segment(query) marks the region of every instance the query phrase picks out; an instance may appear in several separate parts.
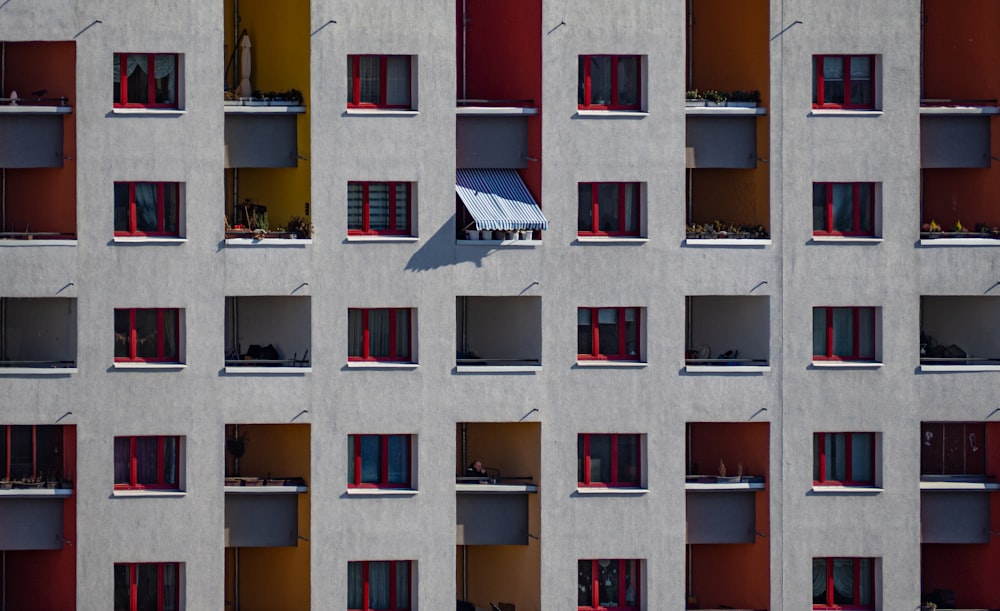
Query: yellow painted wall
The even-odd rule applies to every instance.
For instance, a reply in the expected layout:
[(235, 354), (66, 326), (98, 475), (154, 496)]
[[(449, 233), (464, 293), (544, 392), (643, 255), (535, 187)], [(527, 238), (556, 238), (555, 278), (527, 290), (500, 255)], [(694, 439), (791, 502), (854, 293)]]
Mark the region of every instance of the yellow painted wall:
[[(239, 33), (245, 28), (251, 40), (251, 82), (253, 89), (263, 92), (296, 89), (302, 92), (304, 105), (309, 106), (310, 23), (309, 4), (308, 0), (239, 0), (240, 21)], [(305, 216), (305, 203), (311, 201), (310, 175), (309, 161), (300, 159), (297, 168), (243, 169), (239, 171), (239, 201), (249, 198), (268, 207), (270, 230), (285, 226), (292, 216)], [(310, 114), (298, 115), (298, 152), (303, 157), (310, 158)], [(234, 0), (225, 0), (225, 59), (227, 63), (233, 51)], [(227, 171), (226, 199), (228, 212), (232, 210), (232, 171)], [(227, 83), (233, 84), (234, 72), (238, 77), (238, 70), (235, 64), (230, 68)]]
[[(296, 547), (254, 548), (239, 548), (241, 611), (264, 611), (278, 609), (293, 611), (307, 611), (310, 607), (310, 543), (299, 539)], [(247, 434), (246, 451), (240, 462), (241, 476), (300, 476), (309, 484), (310, 446), (310, 425), (240, 425), (239, 430)], [(310, 494), (298, 494), (298, 532), (303, 538), (310, 539)], [(227, 548), (225, 552), (226, 600), (233, 601), (235, 580), (234, 563), (235, 549)]]
[[(694, 20), (691, 33), (692, 37), (690, 87), (702, 91), (713, 89), (722, 91), (743, 90), (760, 90), (762, 107), (769, 108), (769, 81), (768, 0), (693, 0), (692, 13)], [(768, 165), (758, 160), (758, 168), (751, 170), (694, 170), (692, 182), (692, 223), (702, 224), (718, 220), (732, 224), (762, 224), (770, 230)], [(768, 116), (757, 118), (757, 157), (769, 158), (769, 125)]]

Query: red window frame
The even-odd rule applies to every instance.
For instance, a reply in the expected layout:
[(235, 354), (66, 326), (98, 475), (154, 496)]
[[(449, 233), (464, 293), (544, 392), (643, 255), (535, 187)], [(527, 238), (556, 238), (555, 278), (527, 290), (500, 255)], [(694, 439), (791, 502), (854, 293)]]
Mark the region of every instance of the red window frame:
[[(590, 312), (591, 353), (580, 353), (580, 347), (578, 342), (578, 360), (606, 360), (641, 361), (641, 345), (642, 313), (640, 307), (580, 307), (578, 311), (578, 332), (580, 328), (580, 312)], [(618, 323), (618, 353), (606, 354), (601, 352), (600, 343), (600, 331), (599, 314), (601, 310), (616, 310)], [(626, 315), (629, 311), (633, 311), (635, 316), (635, 354), (627, 354), (627, 335)]]
[[(815, 196), (816, 187), (822, 185), (825, 189), (825, 220), (823, 229), (816, 229), (814, 220), (813, 234), (821, 236), (825, 235), (834, 236), (854, 236), (871, 237), (875, 235), (875, 194), (874, 183), (869, 182), (837, 183), (827, 182), (829, 183), (814, 183), (814, 209), (816, 205)], [(834, 229), (834, 186), (839, 184), (847, 184), (852, 186), (852, 231), (838, 231)], [(867, 192), (868, 200), (868, 216), (871, 220), (871, 230), (863, 230), (861, 226), (863, 205), (861, 196), (863, 192)]]
[[(128, 351), (128, 356), (115, 356), (115, 362), (180, 362), (180, 310), (176, 308), (116, 308), (115, 313), (125, 311), (129, 313), (129, 328), (127, 337), (121, 337), (116, 331), (116, 343), (125, 341)], [(136, 320), (136, 312), (152, 310), (157, 313), (156, 334), (156, 357), (138, 357), (137, 346), (143, 340), (138, 335)], [(174, 325), (174, 343), (176, 355), (166, 355), (166, 323), (167, 317), (172, 317)]]
[[(352, 461), (353, 473), (353, 478), (349, 477), (348, 488), (398, 488), (407, 489), (411, 487), (412, 477), (412, 436), (407, 434), (377, 435), (369, 435), (353, 434), (349, 436), (353, 447), (353, 454), (348, 458)], [(362, 438), (378, 438), (380, 447), (380, 455), (379, 460), (380, 470), (378, 482), (363, 482), (363, 449)], [(403, 439), (406, 459), (406, 473), (404, 482), (390, 482), (390, 439)]]
[[(113, 488), (117, 490), (174, 490), (179, 489), (181, 452), (180, 436), (126, 436), (124, 437), (116, 437), (115, 441), (126, 438), (129, 442), (129, 454), (128, 458), (129, 470), (129, 483), (125, 484), (116, 482)], [(157, 441), (157, 454), (156, 463), (157, 483), (138, 483), (139, 461), (137, 449), (139, 438), (149, 439), (154, 437)], [(166, 444), (168, 439), (173, 439), (175, 450), (173, 470), (175, 477), (173, 482), (166, 482), (167, 459)]]
[[(179, 183), (173, 182), (156, 182), (152, 183), (130, 182), (115, 182), (115, 188), (125, 184), (128, 188), (128, 230), (123, 231), (116, 228), (114, 232), (114, 236), (160, 236), (171, 237), (179, 235), (180, 215), (180, 196)], [(152, 184), (156, 186), (157, 192), (157, 230), (148, 232), (137, 230), (136, 189), (136, 184)], [(168, 205), (173, 208), (173, 214), (177, 227), (168, 231), (165, 224), (168, 209)], [(173, 201), (170, 205), (166, 203), (167, 189), (173, 189)]]
[[(578, 69), (578, 86), (580, 90), (578, 97), (578, 109), (583, 110), (641, 110), (642, 98), (642, 55), (619, 55), (593, 54), (579, 56)], [(611, 94), (612, 100), (610, 104), (598, 104), (592, 103), (592, 75), (591, 62), (592, 58), (608, 58), (610, 62), (611, 78)], [(635, 88), (635, 104), (630, 104), (619, 103), (619, 93), (618, 64), (620, 59), (633, 59), (636, 63), (637, 80)]]
[[(65, 454), (64, 447), (63, 431), (61, 425), (0, 425), (0, 441), (3, 445), (0, 449), (0, 480), (12, 481), (14, 476), (13, 469), (13, 428), (31, 427), (31, 472), (26, 476), (19, 475), (20, 478), (27, 477), (34, 481), (44, 477), (47, 482), (62, 478), (65, 468), (62, 458)], [(51, 448), (39, 447), (39, 427), (55, 429), (51, 434), (55, 445)], [(40, 450), (59, 456), (57, 465), (46, 465), (39, 460)]]
[[(351, 322), (350, 312), (357, 311), (361, 313), (362, 355), (349, 355), (348, 360), (354, 362), (368, 361), (373, 362), (410, 362), (412, 357), (413, 325), (412, 308), (349, 308), (349, 327)], [(390, 354), (386, 356), (373, 356), (371, 349), (371, 339), (370, 314), (377, 311), (389, 311), (389, 339), (388, 343)], [(405, 354), (398, 353), (396, 349), (398, 338), (397, 314), (405, 310), (408, 320), (408, 334)], [(352, 332), (349, 328), (349, 337)]]
[[(357, 54), (348, 56), (348, 88), (349, 92), (347, 106), (349, 108), (369, 108), (408, 109), (412, 108), (412, 56), (404, 55), (387, 55)], [(387, 99), (388, 69), (388, 61), (389, 57), (405, 57), (407, 61), (406, 69), (407, 87), (407, 102), (400, 104), (390, 104)], [(361, 57), (376, 57), (380, 59), (379, 78), (379, 103), (361, 102), (361, 85), (360, 62)]]
[[(349, 195), (351, 185), (360, 185), (362, 190), (361, 196), (362, 212), (362, 228), (348, 228), (348, 235), (394, 235), (403, 236), (410, 235), (410, 220), (412, 216), (412, 196), (413, 192), (412, 183), (396, 181), (385, 182), (363, 181), (352, 181), (348, 183)], [(371, 185), (388, 185), (389, 191), (388, 202), (389, 229), (379, 230), (371, 228), (370, 189)], [(400, 186), (405, 186), (406, 198), (406, 218), (401, 221), (397, 214), (397, 191)]]
[[(876, 337), (875, 333), (877, 313), (877, 307), (827, 307), (814, 307), (814, 317), (817, 310), (825, 311), (826, 322), (825, 327), (825, 347), (824, 354), (815, 354), (815, 337), (814, 339), (813, 361), (874, 361), (876, 357)], [(839, 356), (834, 354), (834, 314), (835, 310), (852, 310), (852, 321), (853, 327), (852, 332), (853, 354), (848, 356)], [(861, 339), (864, 333), (870, 336), (872, 350), (872, 354), (861, 354)], [(860, 313), (867, 310), (871, 315), (871, 329), (862, 329)]]
[[(874, 610), (876, 597), (874, 592), (875, 582), (874, 576), (875, 558), (841, 558), (827, 557), (825, 558), (814, 558), (814, 564), (819, 561), (824, 561), (826, 565), (826, 601), (822, 603), (813, 602), (812, 609), (817, 610), (835, 609), (840, 610)], [(833, 568), (835, 560), (853, 560), (853, 588), (852, 603), (844, 604), (835, 602), (835, 594)], [(861, 604), (862, 578), (867, 579), (868, 585), (871, 595), (871, 602), (867, 604)], [(867, 570), (862, 571), (861, 562), (868, 560)]]
[[(590, 591), (591, 605), (582, 605), (578, 596), (578, 611), (603, 611), (610, 608), (616, 611), (638, 611), (641, 607), (640, 595), (641, 591), (641, 561), (637, 559), (580, 559), (578, 563), (578, 581), (581, 581), (587, 577), (586, 570), (586, 563), (590, 563)], [(600, 589), (602, 585), (600, 581), (600, 562), (617, 563), (618, 583), (616, 587), (618, 600), (617, 605), (605, 606), (600, 605)], [(631, 575), (632, 579), (633, 599), (632, 604), (627, 604), (628, 585), (626, 578), (626, 569), (627, 563), (633, 563)]]
[[(876, 74), (875, 55), (813, 55), (814, 65), (814, 97), (812, 107), (817, 109), (874, 110), (876, 106)], [(851, 90), (851, 80), (850, 67), (851, 59), (858, 57), (867, 58), (869, 62), (869, 69), (871, 88), (871, 102), (863, 104), (854, 104), (850, 102)], [(843, 85), (844, 99), (839, 102), (824, 102), (825, 92), (825, 79), (823, 73), (824, 58), (840, 58), (843, 62)]]
[[(380, 611), (395, 611), (411, 608), (412, 604), (411, 600), (413, 592), (412, 588), (413, 570), (412, 562), (407, 560), (397, 560), (393, 561), (349, 561), (349, 582), (351, 565), (361, 564), (362, 578), (362, 606), (353, 608), (350, 603), (350, 583), (348, 583), (348, 611), (371, 611), (371, 585), (369, 577), (370, 564), (374, 562), (390, 562), (389, 593), (390, 606), (380, 609)], [(397, 576), (397, 572), (401, 566), (406, 566), (408, 581), (408, 591), (410, 595), (405, 601), (406, 606), (398, 606)]]
[[(176, 611), (179, 607), (179, 601), (180, 563), (172, 562), (164, 562), (160, 563), (115, 563), (115, 568), (122, 567), (128, 567), (128, 611), (138, 611), (138, 570), (140, 566), (156, 565), (157, 571), (157, 582), (156, 607), (157, 611)], [(165, 584), (165, 574), (167, 567), (172, 567), (174, 571), (174, 586), (172, 599), (167, 599)], [(126, 611), (118, 607), (117, 592), (119, 584), (115, 583), (116, 594), (115, 599), (116, 611)], [(114, 580), (118, 580), (117, 570)]]
[[(876, 437), (874, 433), (854, 432), (846, 432), (834, 433), (814, 433), (814, 485), (828, 486), (835, 485), (871, 487), (875, 485), (876, 469)], [(828, 436), (844, 438), (844, 459), (846, 476), (843, 480), (827, 479), (827, 462), (834, 459), (826, 454), (826, 441)], [(871, 476), (869, 480), (856, 479), (853, 473), (853, 466), (855, 455), (853, 447), (853, 440), (856, 435), (867, 436), (870, 453), (867, 457)], [(835, 439), (832, 445), (836, 445)]]
[[(114, 54), (114, 60), (119, 64), (119, 96), (120, 102), (114, 102), (113, 106), (117, 108), (179, 108), (179, 77), (180, 67), (179, 54), (173, 53), (148, 53), (124, 52)], [(152, 101), (146, 103), (132, 102), (128, 101), (128, 83), (127, 68), (129, 55), (146, 55), (148, 63), (147, 69), (148, 83), (147, 99)], [(156, 103), (156, 91), (155, 60), (156, 56), (174, 56), (174, 101), (167, 103)]]
[[(594, 434), (580, 433), (578, 437), (578, 459), (582, 464), (583, 479), (578, 482), (578, 487), (636, 488), (641, 486), (642, 476), (641, 469), (642, 457), (641, 434)], [(610, 469), (611, 481), (591, 481), (591, 442), (593, 437), (605, 437), (610, 438), (611, 456), (611, 464)], [(623, 437), (632, 438), (636, 453), (634, 469), (635, 475), (634, 480), (626, 481), (618, 479), (619, 467), (619, 439)]]
[[(640, 236), (641, 184), (637, 182), (585, 182), (578, 185), (579, 210), (581, 217), (578, 223), (578, 235), (585, 236), (624, 236), (635, 237)], [(610, 231), (601, 231), (600, 226), (600, 185), (618, 185), (618, 229)], [(635, 223), (635, 230), (627, 229), (625, 223), (627, 206), (626, 199), (626, 193), (629, 186), (633, 187), (635, 191), (635, 201), (632, 213)], [(582, 214), (586, 206), (582, 191), (585, 186), (589, 186), (591, 191), (590, 216), (590, 229), (582, 229), (585, 218)]]

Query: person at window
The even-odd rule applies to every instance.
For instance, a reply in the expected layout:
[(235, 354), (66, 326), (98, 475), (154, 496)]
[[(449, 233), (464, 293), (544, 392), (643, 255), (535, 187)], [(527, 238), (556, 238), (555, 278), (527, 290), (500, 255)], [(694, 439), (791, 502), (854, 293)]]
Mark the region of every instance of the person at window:
[(468, 477), (488, 479), (489, 476), (482, 463), (480, 460), (474, 460), (468, 467), (466, 471), (466, 476)]

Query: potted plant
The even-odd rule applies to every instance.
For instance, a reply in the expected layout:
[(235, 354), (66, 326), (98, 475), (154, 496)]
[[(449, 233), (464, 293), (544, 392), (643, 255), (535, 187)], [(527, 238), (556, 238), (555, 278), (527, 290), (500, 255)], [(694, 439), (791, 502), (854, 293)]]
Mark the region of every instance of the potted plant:
[(313, 232), (313, 226), (311, 222), (303, 217), (293, 216), (289, 221), (287, 225), (287, 231), (295, 237), (303, 239), (311, 239)]
[(728, 98), (725, 93), (715, 90), (709, 90), (703, 93), (703, 97), (707, 102), (707, 106), (715, 106), (716, 107), (725, 106)]
[(735, 90), (728, 94), (727, 106), (734, 107), (741, 107), (754, 108), (758, 106), (760, 102), (760, 92), (757, 90)]
[(963, 235), (968, 233), (967, 228), (963, 226), (960, 220), (957, 220), (952, 230), (953, 232), (958, 234), (962, 234), (961, 237), (966, 237)]
[(706, 101), (699, 93), (696, 89), (686, 91), (686, 107), (703, 107), (706, 105)]
[(932, 239), (939, 237), (943, 228), (933, 219), (928, 223), (921, 226), (921, 237)]

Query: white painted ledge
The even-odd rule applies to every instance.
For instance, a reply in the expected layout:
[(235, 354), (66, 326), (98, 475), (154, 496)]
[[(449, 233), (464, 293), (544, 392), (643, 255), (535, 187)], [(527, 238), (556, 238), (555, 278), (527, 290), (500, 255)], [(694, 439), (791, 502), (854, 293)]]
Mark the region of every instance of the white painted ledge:
[(576, 494), (582, 496), (639, 496), (647, 494), (650, 490), (647, 488), (626, 488), (604, 487), (576, 487)]
[(52, 489), (46, 488), (32, 488), (30, 489), (20, 489), (0, 490), (0, 498), (51, 498), (55, 497), (60, 498), (70, 497), (73, 493), (73, 489), (59, 488)]
[(880, 237), (826, 236), (813, 236), (808, 242), (818, 244), (848, 244), (869, 245), (880, 244), (885, 240)]
[(853, 110), (831, 109), (812, 109), (807, 116), (847, 117), (880, 117), (884, 114), (882, 110)]
[(582, 244), (608, 244), (631, 245), (640, 245), (649, 242), (649, 238), (643, 237), (591, 236), (578, 236), (575, 242)]
[(347, 361), (347, 369), (402, 370), (413, 370), (419, 367), (419, 363), (409, 362), (380, 362), (358, 361)]
[(419, 115), (419, 111), (415, 110), (391, 109), (371, 109), (349, 108), (345, 112), (346, 115), (353, 116), (375, 116), (390, 117), (394, 116), (405, 117), (410, 117)]
[(224, 106), (225, 114), (250, 114), (254, 115), (271, 114), (304, 114), (306, 111), (306, 107), (302, 105), (251, 105), (249, 104), (245, 105), (227, 104)]
[(739, 248), (763, 248), (772, 244), (772, 239), (748, 239), (730, 238), (708, 239), (689, 238), (684, 240), (683, 244), (686, 246), (697, 247), (716, 247)]
[(538, 493), (538, 486), (530, 484), (494, 484), (456, 483), (456, 493), (491, 494), (515, 494)]
[(763, 116), (767, 114), (767, 109), (763, 107), (698, 106), (685, 106), (685, 114), (691, 116)]
[(182, 490), (113, 490), (112, 496), (118, 498), (181, 498), (186, 496), (187, 492)]
[(14, 106), (5, 101), (0, 107), (0, 114), (36, 115), (57, 114), (71, 114), (73, 106), (68, 105), (34, 105), (19, 103)]
[(36, 240), (32, 239), (8, 239), (0, 238), (0, 248), (9, 247), (77, 247), (77, 240), (56, 240), (40, 239)]
[(357, 235), (348, 235), (346, 241), (350, 243), (414, 243), (420, 240), (419, 238), (414, 236), (379, 236)]
[(833, 370), (838, 369), (842, 370), (847, 369), (872, 370), (881, 368), (885, 365), (880, 362), (862, 362), (840, 361), (812, 361), (810, 367), (814, 369), (829, 369)]
[(811, 489), (813, 493), (820, 494), (878, 494), (884, 492), (883, 488), (877, 487), (842, 486), (832, 486), (814, 485)]
[(475, 373), (498, 374), (527, 373), (542, 372), (542, 365), (517, 365), (505, 366), (473, 365), (459, 365), (455, 367), (457, 373)]
[(175, 237), (138, 237), (116, 236), (112, 239), (114, 244), (136, 244), (159, 245), (172, 245), (183, 244), (187, 242), (187, 238)]
[(520, 248), (532, 248), (543, 244), (542, 240), (475, 240), (464, 240), (460, 239), (455, 241), (458, 246), (485, 247)]
[(919, 115), (991, 115), (1000, 114), (1000, 109), (996, 106), (978, 106), (956, 105), (942, 105), (938, 106), (920, 106)]
[(919, 244), (920, 248), (927, 247), (1000, 247), (1000, 239), (986, 238), (937, 238), (933, 239), (920, 239)]
[(578, 110), (576, 116), (583, 118), (618, 118), (643, 119), (650, 114), (646, 111), (633, 111), (611, 110)]
[(456, 116), (494, 116), (505, 117), (528, 116), (534, 116), (538, 114), (538, 109), (534, 107), (496, 106), (461, 106), (456, 108)]
[(347, 488), (346, 495), (351, 496), (394, 497), (411, 497), (418, 495), (418, 490), (414, 489), (371, 488)]
[(971, 482), (949, 481), (921, 481), (919, 486), (921, 490), (946, 491), (957, 491), (961, 492), (974, 491), (995, 491), (1000, 490), (1000, 483), (996, 482)]
[(244, 238), (229, 238), (224, 240), (226, 246), (235, 247), (254, 247), (259, 248), (282, 247), (304, 248), (306, 246), (312, 244), (312, 239), (280, 238), (266, 238), (262, 239)]
[(0, 367), (0, 376), (22, 376), (26, 375), (37, 376), (63, 376), (78, 374), (78, 367), (65, 367), (59, 368), (51, 367), (47, 368), (33, 367)]
[(974, 364), (968, 365), (922, 365), (919, 366), (919, 372), (936, 373), (942, 373), (946, 372), (955, 373), (994, 372), (1000, 371), (1000, 365), (978, 365)]
[(115, 362), (112, 367), (115, 369), (126, 370), (164, 371), (175, 370), (182, 370), (187, 368), (187, 365), (183, 363), (144, 363), (122, 362)]
[(649, 366), (648, 362), (642, 361), (628, 361), (606, 360), (579, 360), (575, 362), (576, 367), (585, 368), (607, 368), (630, 369), (638, 369), (645, 368)]
[(282, 376), (303, 375), (312, 373), (312, 367), (297, 367), (293, 366), (275, 367), (259, 367), (225, 366), (224, 373), (228, 375), (241, 375)]
[(224, 494), (300, 494), (305, 493), (309, 490), (307, 486), (224, 486)]
[(749, 373), (767, 373), (771, 371), (771, 366), (743, 366), (737, 365), (733, 366), (723, 365), (712, 366), (708, 365), (692, 365), (684, 367), (687, 373), (714, 374)]
[(139, 108), (112, 108), (112, 114), (117, 115), (147, 116), (166, 117), (171, 117), (182, 116), (186, 114), (186, 110), (182, 109)]
[(750, 491), (766, 490), (766, 484), (762, 482), (751, 483), (751, 481), (746, 483), (685, 483), (685, 491), (702, 492)]

